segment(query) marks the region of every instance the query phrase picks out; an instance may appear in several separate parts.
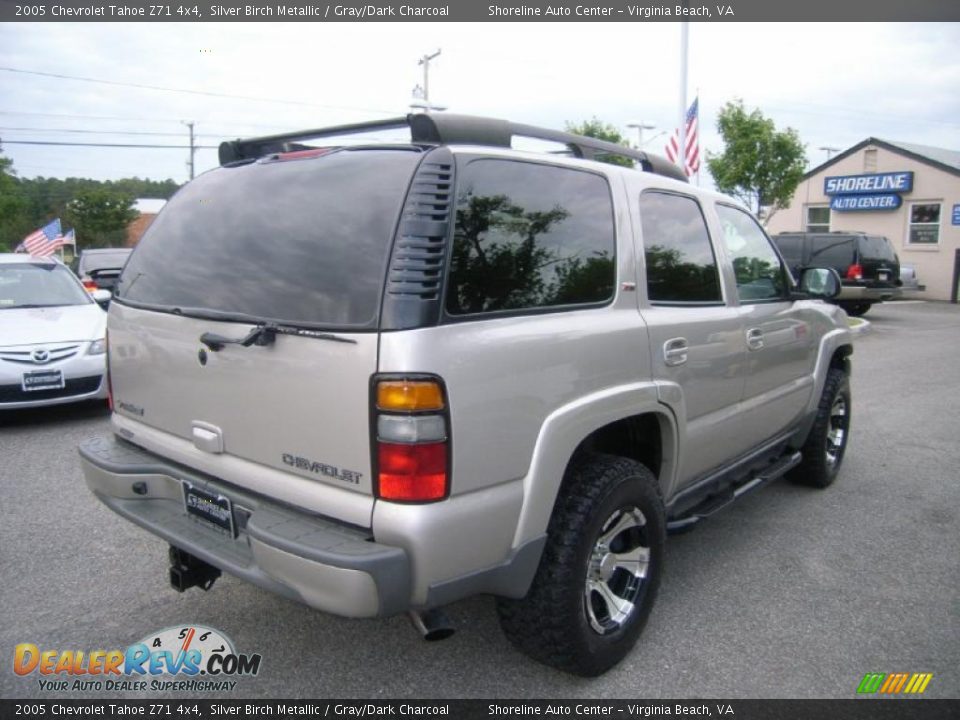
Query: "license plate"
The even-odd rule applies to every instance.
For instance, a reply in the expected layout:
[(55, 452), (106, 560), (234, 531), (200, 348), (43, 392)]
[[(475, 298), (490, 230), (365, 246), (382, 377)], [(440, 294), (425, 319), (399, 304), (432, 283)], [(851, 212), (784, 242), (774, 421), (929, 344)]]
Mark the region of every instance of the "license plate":
[(879, 275), (879, 280), (883, 281), (887, 281), (890, 275), (886, 272), (880, 272)]
[(22, 388), (25, 392), (56, 389), (63, 389), (65, 386), (62, 370), (42, 370), (23, 373), (22, 380)]
[(183, 487), (185, 507), (187, 514), (230, 534), (231, 537), (235, 536), (231, 500), (223, 495), (211, 493), (194, 486), (188, 482), (184, 482)]

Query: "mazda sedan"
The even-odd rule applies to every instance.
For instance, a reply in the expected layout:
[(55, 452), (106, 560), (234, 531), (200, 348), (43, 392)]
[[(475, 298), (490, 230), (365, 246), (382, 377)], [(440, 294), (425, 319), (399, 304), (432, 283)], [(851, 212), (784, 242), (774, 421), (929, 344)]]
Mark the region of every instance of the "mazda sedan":
[(0, 254), (0, 410), (21, 408), (106, 398), (108, 391), (106, 379), (106, 314), (98, 304), (109, 292), (101, 290), (89, 294), (73, 273), (57, 259), (31, 257), (23, 254)]

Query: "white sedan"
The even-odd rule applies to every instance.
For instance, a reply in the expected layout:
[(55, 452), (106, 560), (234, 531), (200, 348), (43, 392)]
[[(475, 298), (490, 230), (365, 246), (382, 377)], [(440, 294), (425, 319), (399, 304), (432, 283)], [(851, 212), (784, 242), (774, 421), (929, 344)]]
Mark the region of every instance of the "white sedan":
[(58, 260), (46, 258), (36, 258), (23, 254), (0, 254), (0, 410), (21, 408), (107, 398), (106, 363), (106, 314), (96, 301), (107, 299), (96, 295), (102, 293), (109, 297), (109, 291), (87, 292), (73, 273)]

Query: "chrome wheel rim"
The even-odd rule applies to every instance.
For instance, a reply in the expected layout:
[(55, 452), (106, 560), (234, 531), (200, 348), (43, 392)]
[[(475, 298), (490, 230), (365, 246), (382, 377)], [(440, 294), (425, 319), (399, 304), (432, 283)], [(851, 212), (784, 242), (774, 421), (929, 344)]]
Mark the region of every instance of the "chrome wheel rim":
[(841, 456), (846, 439), (847, 427), (847, 405), (845, 399), (842, 395), (838, 395), (834, 401), (830, 412), (825, 451), (827, 464), (832, 468), (837, 465)]
[(638, 508), (631, 506), (614, 511), (604, 524), (588, 558), (584, 597), (584, 610), (590, 626), (599, 634), (607, 634), (616, 631), (633, 615), (648, 572), (650, 560), (650, 549), (645, 538), (644, 528), (646, 524), (645, 516)]

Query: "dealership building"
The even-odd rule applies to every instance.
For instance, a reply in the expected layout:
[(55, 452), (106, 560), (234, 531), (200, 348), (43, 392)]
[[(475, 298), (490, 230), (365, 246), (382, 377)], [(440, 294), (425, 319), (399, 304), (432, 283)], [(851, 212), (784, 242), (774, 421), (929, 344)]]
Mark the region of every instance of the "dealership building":
[(914, 265), (920, 283), (926, 287), (920, 298), (957, 302), (960, 283), (960, 151), (868, 138), (806, 173), (796, 191), (789, 207), (778, 211), (768, 220), (767, 229), (770, 233), (804, 230), (810, 232), (859, 231), (885, 236), (891, 241), (902, 263)]

